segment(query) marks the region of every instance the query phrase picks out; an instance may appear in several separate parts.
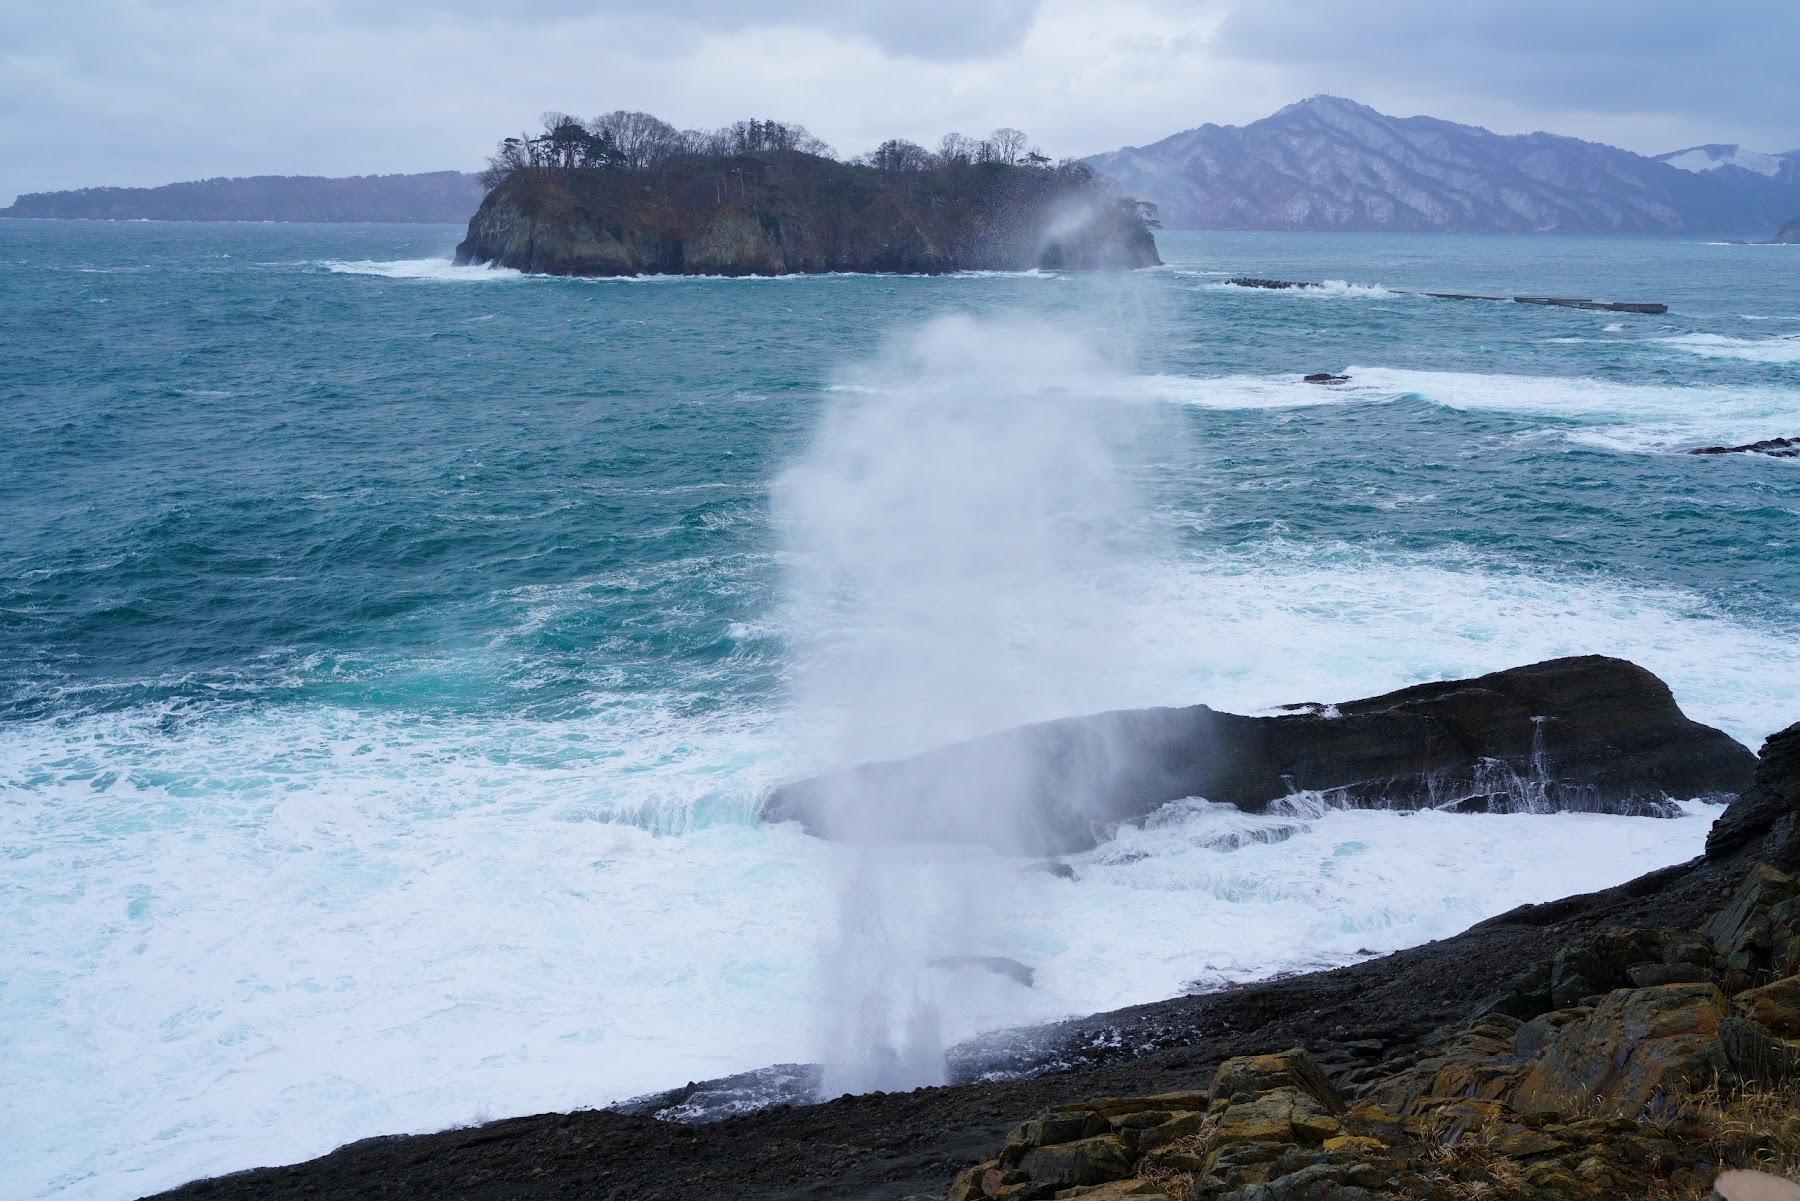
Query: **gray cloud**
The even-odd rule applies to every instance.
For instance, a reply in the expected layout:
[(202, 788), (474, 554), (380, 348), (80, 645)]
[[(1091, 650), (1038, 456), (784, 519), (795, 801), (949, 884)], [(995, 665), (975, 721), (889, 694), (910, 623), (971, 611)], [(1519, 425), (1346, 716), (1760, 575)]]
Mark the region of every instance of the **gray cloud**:
[(963, 60), (983, 58), (1016, 47), (1031, 25), (1039, 6), (1038, 0), (768, 0), (750, 5), (739, 0), (665, 0), (655, 5), (597, 5), (590, 0), (542, 0), (528, 7), (497, 6), (489, 0), (397, 0), (384, 4), (339, 0), (338, 10), (346, 20), (396, 28), (424, 21), (454, 20), (485, 25), (518, 36), (548, 35), (557, 26), (586, 22), (600, 14), (640, 44), (646, 31), (666, 49), (697, 38), (750, 30), (817, 29), (868, 40), (887, 53), (926, 59)]
[[(1785, 150), (1800, 142), (1794, 119), (1800, 111), (1800, 7), (1789, 0), (1704, 4), (1634, 0), (1387, 0), (1379, 4), (1345, 4), (1334, 0), (1298, 0), (1280, 4), (1248, 4), (1235, 8), (1220, 26), (1216, 49), (1224, 55), (1269, 63), (1320, 81), (1317, 90), (1353, 89), (1366, 94), (1454, 97), (1478, 109), (1498, 104), (1519, 113), (1594, 114), (1718, 127), (1717, 139), (1760, 138), (1768, 150)], [(1594, 121), (1594, 137), (1622, 126)]]
[(1051, 154), (1070, 155), (1147, 142), (1206, 121), (1245, 122), (1310, 93), (1333, 90), (1393, 112), (1430, 114), (1509, 131), (1542, 127), (1653, 152), (1704, 141), (1740, 141), (1765, 151), (1800, 147), (1800, 74), (1788, 62), (1800, 40), (1800, 5), (1730, 0), (1711, 6), (1564, 0), (1376, 0), (1354, 5), (1331, 0), (819, 0), (662, 0), (632, 3), (545, 0), (520, 8), (478, 0), (169, 0), (58, 0), (53, 4), (0, 4), (0, 204), (17, 191), (262, 173), (339, 174), (477, 167), (496, 138), (553, 109), (586, 115), (618, 107), (647, 109), (680, 126), (713, 126), (752, 114), (803, 122), (842, 151), (857, 153), (892, 135), (929, 143), (951, 128), (976, 135), (1003, 124), (1025, 129)]

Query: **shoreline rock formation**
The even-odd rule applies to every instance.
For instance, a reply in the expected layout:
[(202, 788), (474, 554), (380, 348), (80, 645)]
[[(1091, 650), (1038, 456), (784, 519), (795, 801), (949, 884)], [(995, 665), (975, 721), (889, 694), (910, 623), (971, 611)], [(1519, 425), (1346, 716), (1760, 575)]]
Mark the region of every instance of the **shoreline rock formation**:
[(1510, 911), (1452, 938), (1336, 970), (1104, 1014), (1040, 1031), (1030, 1075), (1009, 1080), (991, 1066), (950, 1086), (765, 1109), (700, 1127), (606, 1110), (512, 1118), (467, 1129), (365, 1140), (309, 1162), (196, 1182), (160, 1196), (171, 1201), (301, 1201), (425, 1196), (472, 1201), (665, 1201), (722, 1194), (744, 1201), (990, 1199), (1068, 1196), (1206, 1201), (1362, 1201), (1399, 1195), (1448, 1201), (1659, 1196), (1700, 1200), (1722, 1166), (1783, 1167), (1782, 1155), (1800, 1155), (1800, 1095), (1792, 1081), (1800, 1022), (1800, 723), (1767, 740), (1753, 781), (1717, 824), (1704, 856), (1605, 891)]
[(1023, 727), (914, 756), (784, 785), (769, 794), (764, 821), (795, 820), (820, 837), (982, 842), (1012, 853), (1051, 855), (1090, 848), (1119, 823), (1143, 818), (1168, 802), (1197, 796), (1257, 813), (1294, 794), (1315, 793), (1326, 806), (1495, 812), (1571, 810), (1653, 816), (1673, 813), (1671, 798), (1728, 797), (1749, 785), (1756, 756), (1727, 735), (1684, 717), (1667, 687), (1651, 673), (1619, 658), (1588, 656), (1548, 661), (1470, 679), (1422, 684), (1377, 697), (1334, 705), (1296, 705), (1275, 716), (1242, 716), (1199, 706), (1114, 712)]
[(1736, 454), (1755, 454), (1778, 458), (1791, 458), (1800, 457), (1800, 437), (1776, 437), (1739, 445), (1717, 445), (1690, 449), (1685, 453), (1704, 456)]
[(993, 1157), (964, 1169), (952, 1182), (946, 1201), (1038, 1201), (1051, 1197), (1157, 1201), (1377, 1201), (1382, 1198), (1604, 1201), (1625, 1196), (1707, 1197), (1722, 1168), (1800, 1172), (1800, 879), (1787, 870), (1800, 862), (1800, 728), (1799, 724), (1770, 739), (1753, 786), (1722, 818), (1708, 842), (1707, 859), (1720, 862), (1750, 848), (1757, 854), (1726, 902), (1700, 927), (1603, 928), (1566, 943), (1476, 1008), (1471, 1018), (1435, 1029), (1415, 1049), (1330, 1077), (1305, 1047), (1226, 1059), (1208, 1088), (1061, 1104), (1014, 1128)]
[(489, 264), (534, 273), (587, 276), (670, 274), (742, 276), (832, 272), (941, 273), (962, 270), (1127, 269), (1159, 265), (1148, 216), (1138, 204), (1115, 196), (1087, 170), (968, 162), (899, 173), (795, 151), (777, 152), (684, 158), (645, 172), (605, 169), (521, 170), (502, 180), (483, 200), (455, 254), (459, 264)]

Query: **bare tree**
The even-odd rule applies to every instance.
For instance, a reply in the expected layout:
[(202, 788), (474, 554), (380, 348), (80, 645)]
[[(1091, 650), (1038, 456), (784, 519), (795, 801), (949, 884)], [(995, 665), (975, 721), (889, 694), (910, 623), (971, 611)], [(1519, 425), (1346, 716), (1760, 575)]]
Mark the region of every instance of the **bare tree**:
[(621, 165), (630, 170), (643, 170), (667, 159), (682, 150), (682, 136), (672, 126), (650, 114), (638, 111), (616, 110), (597, 117), (587, 124), (594, 134), (607, 137), (622, 155)]
[(718, 131), (713, 140), (717, 153), (738, 154), (758, 154), (782, 152), (794, 152), (830, 158), (835, 156), (832, 149), (803, 126), (772, 120), (753, 118), (739, 121)]
[(483, 186), (491, 189), (518, 172), (526, 171), (532, 165), (529, 145), (531, 140), (527, 134), (520, 137), (510, 137), (502, 140), (480, 176)]
[(941, 162), (947, 165), (965, 164), (977, 160), (979, 143), (972, 139), (959, 133), (952, 132), (944, 135), (939, 144), (939, 155)]
[(1018, 164), (1026, 152), (1029, 142), (1028, 137), (1021, 131), (1008, 127), (1003, 127), (993, 131), (985, 144), (992, 148), (990, 160), (1010, 165)]
[(930, 152), (913, 142), (902, 139), (886, 140), (866, 157), (869, 165), (886, 172), (912, 172), (926, 169), (931, 165), (932, 157)]

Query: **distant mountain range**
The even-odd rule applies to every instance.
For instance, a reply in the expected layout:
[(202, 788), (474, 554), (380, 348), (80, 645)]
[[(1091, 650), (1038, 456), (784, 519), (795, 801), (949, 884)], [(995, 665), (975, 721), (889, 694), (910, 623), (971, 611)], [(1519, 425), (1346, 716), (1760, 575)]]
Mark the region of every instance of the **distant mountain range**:
[(478, 207), (486, 191), (475, 175), (452, 171), (332, 178), (312, 176), (263, 176), (186, 182), (151, 188), (101, 187), (20, 195), (12, 206), (0, 210), (0, 217), (181, 220), (188, 221), (421, 222), (465, 223)]
[(1764, 236), (1800, 211), (1800, 152), (1769, 156), (1726, 145), (1700, 146), (1652, 158), (1606, 145), (1545, 133), (1511, 136), (1428, 117), (1395, 118), (1341, 97), (1315, 96), (1245, 126), (1202, 125), (1143, 147), (1128, 147), (1084, 160), (1132, 195), (1158, 204), (1164, 224), (1172, 228), (1496, 232), (1639, 233), (1688, 232)]
[[(1800, 213), (1800, 149), (1772, 155), (1729, 144), (1706, 144), (1649, 157), (1599, 143), (1540, 132), (1510, 136), (1424, 116), (1394, 118), (1347, 99), (1320, 95), (1288, 106), (1270, 116), (1243, 126), (1200, 125), (1142, 147), (1127, 147), (1084, 160), (1132, 196), (1157, 203), (1163, 223), (1170, 228), (1464, 232), (1687, 233), (1761, 239)], [(149, 188), (95, 188), (23, 195), (0, 216), (175, 220), (468, 222), (485, 192), (475, 174), (440, 172), (340, 178), (277, 176), (206, 180)]]

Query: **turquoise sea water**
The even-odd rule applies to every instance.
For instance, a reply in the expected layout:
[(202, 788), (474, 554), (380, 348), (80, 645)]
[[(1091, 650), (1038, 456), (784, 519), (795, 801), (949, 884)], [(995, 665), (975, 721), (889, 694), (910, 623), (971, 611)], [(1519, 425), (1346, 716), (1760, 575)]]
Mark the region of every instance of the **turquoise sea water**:
[[(831, 760), (798, 693), (812, 664), (894, 617), (797, 586), (810, 539), (859, 480), (935, 470), (929, 436), (856, 446), (870, 461), (839, 472), (823, 429), (927, 378), (981, 406), (997, 369), (1021, 396), (1074, 383), (1133, 430), (1109, 461), (1132, 495), (1097, 603), (1034, 604), (965, 614), (952, 587), (944, 611), (1008, 679), (1050, 662), (1058, 673), (873, 739), (886, 751), (1011, 722), (1124, 704), (1331, 701), (1567, 652), (1621, 653), (1661, 673), (1689, 713), (1751, 742), (1800, 717), (1800, 461), (1676, 452), (1800, 432), (1800, 250), (1660, 240), (1162, 233), (1165, 268), (1133, 274), (574, 281), (450, 267), (451, 227), (0, 223), (0, 963), (0, 1039), (22, 1085), (0, 1090), (0, 1193), (121, 1198), (197, 1174), (315, 1153), (351, 1137), (612, 1097), (807, 1054), (829, 848), (752, 822), (762, 788)], [(1692, 853), (1707, 816), (1679, 822), (1329, 814), (1304, 839), (1222, 855), (1189, 834), (1236, 818), (1211, 813), (1089, 865), (1085, 897), (1020, 892), (1002, 952), (1031, 958), (1047, 983), (1030, 996), (982, 995), (948, 1025), (953, 1036), (1429, 938), (1512, 904), (1611, 880)], [(1668, 301), (1663, 318), (1417, 299), (1408, 287)], [(1050, 405), (1042, 429), (996, 426), (996, 478), (1065, 462)], [(1237, 273), (1340, 282), (1313, 294), (1227, 288)], [(896, 540), (922, 527), (902, 510), (853, 536)], [(1314, 370), (1350, 371), (1341, 389), (1297, 382)], [(1132, 932), (1201, 927), (1186, 944)]]

